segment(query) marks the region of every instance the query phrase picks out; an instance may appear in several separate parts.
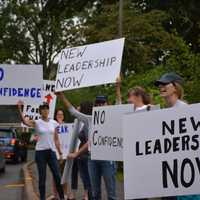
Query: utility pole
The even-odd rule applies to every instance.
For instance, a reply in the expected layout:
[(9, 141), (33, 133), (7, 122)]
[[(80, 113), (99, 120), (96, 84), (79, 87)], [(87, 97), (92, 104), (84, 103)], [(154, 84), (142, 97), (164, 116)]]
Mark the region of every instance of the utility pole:
[(118, 21), (119, 25), (118, 30), (119, 37), (122, 37), (123, 31), (123, 0), (119, 0), (119, 23)]

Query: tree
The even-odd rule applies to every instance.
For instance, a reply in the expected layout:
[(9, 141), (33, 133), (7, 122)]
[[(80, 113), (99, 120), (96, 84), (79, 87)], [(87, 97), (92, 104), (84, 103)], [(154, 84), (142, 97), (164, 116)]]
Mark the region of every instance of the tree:
[(83, 43), (84, 38), (79, 30), (80, 24), (77, 17), (77, 13), (89, 8), (93, 5), (93, 1), (80, 0), (68, 1), (32, 0), (33, 1), (25, 0), (7, 0), (1, 1), (0, 8), (0, 62), (8, 63), (12, 62), (19, 63), (29, 63), (42, 64), (44, 71), (44, 78), (48, 79), (55, 74), (56, 67), (54, 61), (58, 54), (63, 48)]
[[(166, 72), (173, 71), (177, 72), (184, 78), (186, 91), (185, 98), (191, 103), (197, 102), (200, 97), (197, 93), (197, 88), (200, 83), (199, 71), (200, 57), (189, 44), (187, 39), (180, 33), (178, 28), (170, 23), (172, 19), (172, 13), (176, 14), (175, 9), (179, 6), (181, 1), (147, 1), (143, 0), (139, 1), (127, 0), (124, 5), (123, 35), (126, 39), (123, 62), (122, 69), (125, 78), (123, 84), (123, 96), (126, 100), (127, 90), (135, 85), (141, 85), (147, 88), (154, 96), (157, 103), (161, 102), (158, 90), (154, 87), (153, 82), (162, 74)], [(88, 43), (102, 41), (116, 38), (118, 35), (118, 4), (114, 2), (107, 4), (100, 4), (91, 17), (86, 23), (85, 28), (85, 36)], [(104, 90), (114, 98), (114, 88), (107, 86), (105, 87), (110, 89)], [(183, 24), (179, 24), (180, 30), (184, 31)], [(188, 11), (192, 7), (189, 3), (182, 7), (189, 6)], [(173, 11), (171, 14), (171, 7), (174, 7)], [(195, 33), (197, 37), (199, 33)]]
[(169, 19), (168, 26), (168, 30), (172, 30), (175, 29), (180, 36), (189, 44), (194, 52), (200, 52), (200, 43), (199, 39), (200, 33), (200, 22), (199, 24), (200, 16), (200, 1), (196, 0), (175, 0), (177, 1), (171, 0), (132, 0), (137, 7), (138, 8), (142, 11), (144, 12), (148, 12), (156, 9), (157, 10), (162, 10), (168, 13), (170, 17)]
[[(123, 36), (126, 38), (123, 63), (122, 66), (122, 72), (127, 74), (132, 73), (142, 73), (147, 70), (159, 65), (165, 63), (166, 60), (169, 54), (176, 50), (176, 42), (178, 38), (177, 33), (172, 33), (166, 30), (166, 25), (169, 20), (169, 15), (165, 11), (153, 10), (145, 13), (140, 11), (131, 0), (127, 0), (124, 4)], [(118, 6), (117, 2), (112, 4), (102, 4), (101, 8), (97, 9), (91, 17), (86, 23), (85, 36), (88, 43), (101, 41), (113, 39), (118, 37)]]

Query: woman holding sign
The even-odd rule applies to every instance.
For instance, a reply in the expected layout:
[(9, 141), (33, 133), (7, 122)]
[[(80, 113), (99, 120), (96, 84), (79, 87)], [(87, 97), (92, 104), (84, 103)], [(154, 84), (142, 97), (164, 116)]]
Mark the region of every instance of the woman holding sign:
[(57, 150), (61, 158), (62, 156), (58, 135), (56, 130), (59, 125), (55, 120), (49, 119), (49, 106), (47, 103), (43, 103), (45, 104), (39, 106), (39, 114), (40, 112), (41, 119), (35, 121), (26, 119), (23, 115), (22, 108), (22, 102), (18, 102), (18, 107), (23, 123), (28, 126), (36, 129), (36, 131), (39, 135), (38, 142), (37, 140), (35, 158), (39, 176), (39, 184), (40, 200), (46, 200), (45, 195), (46, 169), (47, 165), (48, 165), (53, 175), (56, 186), (57, 191), (59, 195), (60, 200), (64, 200), (64, 194), (63, 189), (61, 185), (61, 179), (59, 171), (59, 168), (55, 152), (57, 148)]
[[(88, 160), (88, 169), (89, 171), (92, 190), (92, 200), (100, 200), (101, 198), (101, 177), (103, 176), (105, 183), (107, 192), (108, 200), (112, 200), (116, 199), (115, 182), (115, 174), (116, 170), (115, 163), (110, 161), (97, 161), (89, 159)], [(87, 142), (80, 148), (78, 152), (73, 153), (69, 155), (69, 158), (73, 159), (78, 157), (88, 151), (89, 142), (88, 141), (88, 136), (91, 131), (92, 119), (92, 109), (93, 105), (91, 104), (90, 108), (90, 112), (86, 113), (84, 113), (80, 112), (75, 109), (64, 95), (63, 93), (57, 93), (57, 95), (61, 98), (64, 103), (65, 107), (68, 109), (71, 114), (84, 123), (85, 129), (85, 133), (87, 136)], [(104, 96), (98, 96), (96, 99), (95, 104), (96, 106), (100, 106), (107, 105), (107, 98)]]
[[(155, 84), (158, 88), (159, 87), (160, 92), (160, 96), (163, 97), (166, 103), (167, 107), (176, 107), (187, 106), (187, 104), (183, 99), (183, 89), (181, 85), (181, 84), (183, 81), (183, 80), (180, 76), (175, 73), (171, 72), (172, 73), (167, 73), (162, 76), (161, 77), (160, 79), (155, 82)], [(167, 200), (175, 200), (173, 199), (180, 200), (200, 200), (200, 195), (189, 195), (185, 196), (169, 197), (165, 197), (162, 199)]]
[[(66, 123), (64, 123), (65, 118), (64, 111), (61, 109), (57, 109), (55, 112), (54, 119), (58, 122), (59, 126), (57, 127), (57, 131), (59, 139), (59, 140), (61, 146), (61, 150), (63, 154), (63, 159), (60, 159), (60, 157), (58, 151), (56, 151), (57, 158), (59, 162), (60, 166), (60, 171), (62, 175), (63, 173), (65, 164), (67, 155), (68, 153), (68, 143), (70, 134), (69, 133), (69, 128)], [(70, 196), (70, 199), (72, 199), (74, 198), (74, 194), (71, 190), (71, 193), (69, 190), (71, 187), (67, 188), (67, 184), (65, 183), (63, 183), (63, 188), (64, 192)], [(52, 185), (53, 187), (53, 191), (55, 199), (58, 199), (58, 194), (56, 188), (56, 186), (54, 180)], [(78, 174), (76, 177), (72, 176), (72, 182), (77, 182), (78, 176)], [(76, 190), (78, 188), (74, 188), (72, 183), (72, 188)]]

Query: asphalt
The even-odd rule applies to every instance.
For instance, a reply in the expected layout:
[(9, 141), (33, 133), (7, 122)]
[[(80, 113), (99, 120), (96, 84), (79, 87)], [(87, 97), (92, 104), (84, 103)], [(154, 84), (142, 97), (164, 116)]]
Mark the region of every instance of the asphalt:
[[(48, 167), (47, 173), (46, 188), (46, 195), (47, 197), (51, 197), (52, 195), (52, 176), (50, 171)], [(116, 190), (117, 194), (117, 198), (118, 200), (122, 200), (124, 199), (124, 195), (123, 182), (121, 182), (117, 181), (117, 188)], [(38, 179), (36, 166), (34, 163), (32, 166), (32, 172), (34, 179), (33, 178), (34, 184), (34, 188), (37, 192), (38, 194)], [(79, 177), (78, 184), (78, 190), (76, 192), (76, 199), (78, 200), (82, 200), (83, 194), (83, 186), (82, 182)], [(107, 198), (105, 186), (106, 185), (102, 184), (102, 200), (107, 200)], [(52, 198), (47, 198), (50, 199)], [(103, 180), (102, 181), (103, 183)]]
[[(6, 165), (6, 169), (5, 173), (0, 173), (0, 200), (21, 200), (23, 199), (23, 195), (24, 183), (22, 175), (22, 170), (21, 170), (24, 163), (19, 164), (7, 163)], [(33, 151), (30, 151), (28, 155), (28, 161), (33, 159)]]

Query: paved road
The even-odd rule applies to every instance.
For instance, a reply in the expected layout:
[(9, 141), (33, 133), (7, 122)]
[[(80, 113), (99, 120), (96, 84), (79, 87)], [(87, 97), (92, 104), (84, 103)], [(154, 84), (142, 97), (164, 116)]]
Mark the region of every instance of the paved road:
[(16, 164), (18, 165), (11, 164), (7, 164), (6, 168), (6, 172), (0, 174), (0, 199), (3, 200), (21, 200), (22, 198), (22, 193), (24, 184), (23, 183), (21, 176), (21, 170), (22, 164)]
[[(23, 188), (24, 186), (21, 174), (21, 170), (24, 163), (22, 164), (13, 164), (10, 163), (6, 164), (6, 172), (4, 173), (0, 173), (0, 200), (22, 200)], [(29, 152), (28, 159), (28, 160), (32, 160), (33, 158), (33, 152)]]
[[(46, 188), (46, 195), (47, 197), (51, 197), (52, 193), (52, 176), (49, 169), (48, 167), (47, 173)], [(116, 189), (118, 200), (123, 200), (124, 198), (123, 183), (121, 182), (117, 182), (117, 189)], [(38, 179), (36, 166), (34, 163), (31, 168), (33, 176), (35, 177), (33, 182), (34, 184), (34, 186), (38, 194), (39, 194), (38, 189)], [(79, 177), (78, 186), (78, 190), (76, 192), (76, 198), (77, 200), (81, 200), (84, 191), (82, 182)], [(102, 188), (102, 200), (107, 200), (106, 189), (105, 191), (105, 186), (103, 183)], [(48, 198), (48, 200), (52, 199), (50, 198)]]

